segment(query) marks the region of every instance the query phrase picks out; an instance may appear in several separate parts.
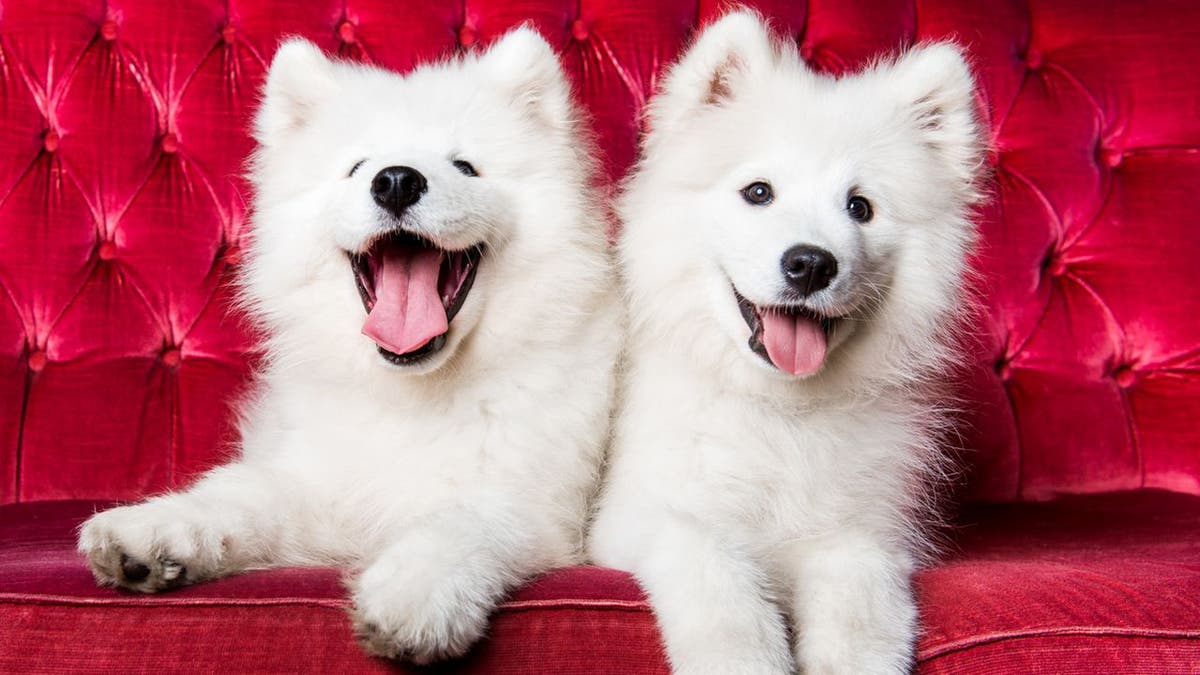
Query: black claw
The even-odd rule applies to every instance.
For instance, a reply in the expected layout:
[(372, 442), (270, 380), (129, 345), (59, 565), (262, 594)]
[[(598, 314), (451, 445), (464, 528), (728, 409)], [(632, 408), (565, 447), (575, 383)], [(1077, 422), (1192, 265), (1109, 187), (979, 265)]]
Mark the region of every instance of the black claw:
[(148, 566), (136, 560), (130, 558), (126, 555), (122, 554), (121, 561), (121, 570), (123, 577), (126, 581), (136, 583), (144, 580), (150, 575), (150, 570)]

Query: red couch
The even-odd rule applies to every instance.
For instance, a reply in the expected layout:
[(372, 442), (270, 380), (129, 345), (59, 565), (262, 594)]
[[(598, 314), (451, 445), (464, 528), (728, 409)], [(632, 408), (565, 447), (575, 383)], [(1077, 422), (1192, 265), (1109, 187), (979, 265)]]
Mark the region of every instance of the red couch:
[[(302, 34), (335, 53), (399, 68), (486, 42), (520, 21), (531, 20), (557, 45), (595, 124), (611, 184), (635, 157), (638, 113), (662, 71), (697, 25), (721, 10), (719, 1), (485, 0), (431, 2), (218, 0), (7, 0), (0, 13), (0, 672), (303, 670), (345, 672), (402, 668), (363, 656), (352, 641), (338, 569), (295, 569), (254, 573), (148, 598), (96, 587), (73, 547), (73, 530), (103, 500), (128, 500), (184, 483), (225, 456), (232, 442), (229, 407), (246, 381), (255, 350), (229, 305), (229, 280), (239, 264), (249, 194), (240, 173), (251, 145), (245, 129), (265, 67), (281, 35)], [(959, 514), (945, 561), (917, 579), (925, 632), (917, 649), (921, 672), (1200, 672), (1200, 208), (1200, 25), (1200, 4), (1181, 1), (975, 0), (779, 0), (754, 3), (797, 40), (811, 64), (833, 73), (857, 67), (884, 51), (927, 39), (956, 37), (971, 49), (992, 139), (993, 200), (981, 215), (980, 286), (988, 311), (978, 324), (977, 357), (962, 387), (964, 461)], [(489, 638), (466, 659), (435, 672), (666, 673), (652, 614), (630, 577), (583, 567), (551, 574), (517, 593), (497, 614)]]

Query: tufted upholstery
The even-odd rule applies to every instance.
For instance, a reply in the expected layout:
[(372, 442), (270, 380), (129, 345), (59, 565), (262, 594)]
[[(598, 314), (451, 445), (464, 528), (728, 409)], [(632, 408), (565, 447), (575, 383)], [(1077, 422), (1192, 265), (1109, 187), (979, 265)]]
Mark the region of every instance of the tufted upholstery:
[[(0, 16), (0, 457), (0, 502), (76, 497), (130, 498), (175, 485), (220, 460), (231, 440), (228, 407), (245, 381), (254, 346), (229, 308), (229, 280), (239, 260), (249, 195), (240, 171), (251, 144), (246, 131), (266, 65), (281, 34), (303, 34), (331, 52), (396, 68), (471, 48), (528, 19), (557, 45), (595, 124), (609, 181), (618, 179), (634, 159), (638, 110), (695, 26), (720, 10), (717, 3), (541, 2), (91, 2), (8, 2)], [(993, 136), (994, 199), (982, 215), (985, 243), (977, 259), (987, 311), (980, 323), (977, 365), (963, 394), (972, 496), (988, 500), (1042, 499), (1058, 493), (1153, 487), (1200, 493), (1200, 460), (1192, 416), (1200, 406), (1200, 286), (1195, 266), (1200, 240), (1189, 199), (1200, 185), (1200, 10), (1191, 2), (839, 2), (760, 2), (779, 28), (796, 37), (808, 61), (829, 72), (849, 70), (888, 50), (928, 39), (954, 37), (969, 45), (983, 88), (983, 104)]]
[[(251, 143), (245, 130), (266, 65), (281, 34), (300, 34), (343, 56), (398, 68), (472, 48), (524, 20), (531, 20), (556, 44), (594, 121), (609, 181), (618, 179), (634, 159), (639, 109), (696, 25), (720, 11), (717, 2), (343, 2), (18, 0), (4, 4), (0, 16), (0, 486), (0, 502), (62, 498), (130, 498), (177, 484), (221, 459), (231, 441), (229, 405), (245, 382), (255, 346), (229, 307), (229, 281), (239, 261), (249, 194), (240, 173)], [(1189, 199), (1200, 185), (1200, 9), (1188, 1), (1151, 3), (891, 1), (758, 2), (816, 67), (837, 73), (915, 41), (953, 37), (969, 45), (983, 88), (983, 105), (993, 137), (994, 198), (982, 215), (981, 288), (987, 310), (979, 323), (976, 365), (963, 392), (971, 496), (989, 500), (1044, 499), (1057, 493), (1152, 487), (1200, 493), (1200, 454), (1192, 417), (1200, 406), (1200, 286), (1194, 260), (1200, 252), (1200, 235)]]
[[(419, 2), (368, 0), (0, 0), (0, 504), (58, 499), (130, 499), (181, 483), (221, 460), (235, 441), (229, 410), (254, 365), (255, 343), (230, 305), (230, 280), (239, 263), (250, 195), (240, 172), (251, 145), (246, 131), (266, 65), (281, 35), (302, 34), (333, 53), (404, 70), (421, 60), (470, 49), (529, 19), (557, 46), (596, 127), (608, 184), (617, 182), (635, 158), (638, 114), (661, 74), (697, 26), (721, 11), (723, 0), (640, 2), (632, 0), (471, 0)], [(982, 305), (960, 394), (967, 497), (978, 502), (1040, 501), (1060, 495), (1151, 488), (1200, 495), (1200, 221), (1190, 200), (1200, 191), (1200, 6), (1190, 0), (1095, 2), (1088, 0), (763, 0), (755, 3), (822, 71), (844, 72), (894, 48), (952, 36), (968, 46), (982, 87), (981, 106), (992, 135), (990, 202), (980, 213), (983, 240), (976, 263)], [(992, 612), (967, 611), (1002, 590), (986, 584), (1002, 577), (1017, 585), (1039, 568), (1066, 590), (1074, 578), (1060, 566), (1095, 564), (1085, 576), (1110, 589), (1143, 577), (1112, 573), (1116, 547), (1138, 540), (1137, 521), (1155, 522), (1145, 570), (1171, 559), (1174, 598), (1197, 597), (1200, 556), (1192, 537), (1200, 502), (1146, 498), (1124, 522), (1133, 534), (1060, 552), (1043, 538), (984, 552), (931, 574), (924, 616), (935, 623), (922, 647), (928, 666), (980, 640), (994, 650), (967, 654), (965, 664), (1000, 663)], [(1133, 655), (1163, 657), (1181, 672), (1200, 670), (1200, 648), (1180, 646), (1200, 635), (1195, 607), (1177, 603), (1146, 614), (1127, 610), (1071, 615), (1081, 604), (1047, 601), (1041, 586), (1004, 597), (1058, 617), (1042, 623), (1040, 611), (1013, 611), (1013, 619), (1046, 636), (1045, 654), (1079, 645), (1057, 642), (1063, 635), (1125, 635)], [(3, 513), (23, 523), (0, 549), (9, 574), (54, 556), (80, 573), (62, 526), (51, 555), (20, 504)], [(638, 625), (649, 673), (663, 669), (645, 616)], [(0, 598), (21, 609), (53, 602), (23, 586)], [(1154, 520), (1155, 504), (1189, 514), (1174, 525)], [(1135, 584), (1137, 602), (1150, 602), (1158, 592)], [(68, 631), (77, 615), (68, 612), (53, 631)], [(127, 635), (113, 630), (111, 640), (128, 651)], [(339, 594), (334, 584), (321, 592), (318, 605)]]

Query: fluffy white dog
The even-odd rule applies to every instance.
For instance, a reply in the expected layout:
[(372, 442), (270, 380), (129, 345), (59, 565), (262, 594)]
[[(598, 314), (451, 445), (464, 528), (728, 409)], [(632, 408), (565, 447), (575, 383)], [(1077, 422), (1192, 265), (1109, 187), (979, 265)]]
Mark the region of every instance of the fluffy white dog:
[(901, 673), (911, 667), (918, 620), (909, 580), (924, 551), (921, 527), (931, 473), (938, 470), (936, 382), (954, 356), (952, 333), (961, 312), (965, 258), (974, 238), (970, 217), (982, 145), (973, 103), (973, 82), (960, 50), (948, 44), (925, 45), (853, 76), (835, 79), (808, 71), (793, 45), (774, 40), (757, 16), (737, 11), (712, 24), (670, 72), (650, 109), (650, 134), (619, 209), (626, 225), (619, 248), (630, 308), (629, 366), (610, 469), (589, 545), (594, 561), (633, 572), (649, 593), (676, 673)]
[(79, 543), (99, 581), (147, 593), (256, 568), (283, 565), (344, 565), (356, 572), (351, 581), (355, 627), (369, 652), (421, 663), (461, 654), (484, 632), (489, 614), (510, 588), (532, 575), (581, 559), (588, 498), (594, 493), (611, 411), (620, 313), (605, 237), (605, 219), (592, 198), (592, 162), (556, 54), (535, 31), (522, 27), (506, 35), (484, 54), (419, 68), (407, 76), (331, 60), (301, 39), (282, 44), (270, 68), (255, 131), (261, 146), (251, 171), (256, 189), (251, 253), (242, 284), (251, 313), (263, 327), (269, 357), (243, 417), (241, 457), (209, 473), (190, 489), (97, 514), (82, 527)]

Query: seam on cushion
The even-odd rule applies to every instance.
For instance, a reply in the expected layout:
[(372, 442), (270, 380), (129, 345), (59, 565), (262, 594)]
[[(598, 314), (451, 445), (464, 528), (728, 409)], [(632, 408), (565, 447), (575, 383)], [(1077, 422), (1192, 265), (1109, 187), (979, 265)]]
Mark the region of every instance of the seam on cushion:
[(1129, 389), (1117, 384), (1117, 390), (1120, 397), (1125, 420), (1126, 433), (1137, 461), (1137, 469), (1140, 477), (1139, 489), (1145, 489), (1147, 482), (1147, 474), (1146, 459), (1134, 419), (1134, 408)]
[[(224, 259), (223, 252), (219, 250), (217, 255), (204, 278), (203, 283), (211, 283), (211, 290), (205, 299), (202, 308), (196, 312), (186, 327), (182, 327), (176, 343), (180, 345), (187, 340), (207, 310), (212, 304), (228, 281), (221, 280), (230, 266)], [(227, 237), (228, 232), (232, 225), (232, 215), (227, 216), (219, 201), (214, 188), (196, 162), (186, 158), (180, 158), (180, 164), (181, 170), (185, 161), (196, 167), (195, 172), (200, 178), (215, 208), (222, 219), (220, 237), (219, 248), (226, 249), (232, 244)]]
[(929, 660), (949, 654), (996, 642), (1042, 637), (1117, 637), (1136, 638), (1141, 637), (1175, 639), (1200, 639), (1200, 630), (1178, 629), (1158, 629), (1126, 628), (1106, 626), (1074, 626), (1066, 627), (991, 633), (951, 642), (918, 652), (918, 660), (922, 661)]
[[(618, 78), (630, 94), (636, 108), (635, 125), (639, 121), (646, 108), (647, 100), (647, 95), (644, 82), (640, 82), (631, 69), (619, 60), (616, 53), (602, 34), (595, 34), (589, 42), (595, 45), (597, 51), (602, 51), (610, 63)], [(658, 73), (651, 73), (652, 82), (656, 84)]]
[[(212, 202), (212, 208), (216, 209), (217, 213), (221, 220), (221, 239), (223, 244), (226, 235), (233, 220), (233, 210), (226, 211), (220, 197), (217, 196), (216, 188), (210, 175), (203, 165), (184, 151), (178, 153), (180, 172), (187, 173), (186, 165), (193, 165), (198, 181), (203, 184)], [(200, 70), (214, 55), (219, 56), (223, 40), (219, 40), (204, 56), (196, 67), (180, 85), (179, 94), (175, 96), (174, 110), (176, 119), (178, 119), (180, 104), (187, 93), (187, 89)], [(171, 130), (163, 129), (164, 133)], [(188, 330), (184, 330), (185, 336)]]
[[(274, 606), (289, 605), (307, 605), (341, 609), (351, 606), (347, 599), (324, 599), (297, 597), (232, 599), (228, 598), (197, 598), (141, 597), (86, 598), (74, 596), (13, 593), (0, 593), (0, 603), (23, 603), (55, 605), (146, 607)], [(558, 600), (537, 600), (505, 602), (498, 605), (497, 612), (518, 612), (542, 609), (590, 609), (650, 612), (649, 605), (643, 601), (598, 600), (584, 599), (562, 599)]]
[[(1020, 420), (1009, 380), (1001, 380), (1001, 385), (1011, 417), (1016, 449), (1016, 463), (1014, 481), (1014, 491), (1011, 499), (1020, 501), (1023, 491), (1023, 478), (1024, 464), (1022, 438), (1020, 431)], [(994, 201), (998, 209), (998, 222), (1003, 225), (1007, 223), (1007, 207), (999, 191), (999, 175), (1001, 168), (998, 163), (993, 170), (992, 178), (996, 185), (996, 193)], [(1012, 348), (1013, 328), (1006, 321), (1003, 327), (1003, 356), (1006, 361), (1011, 363), (1016, 352)], [(1048, 310), (1049, 302), (1043, 309), (1043, 313)], [(1039, 315), (1039, 324), (1042, 319)]]
[[(42, 151), (36, 153), (10, 186), (8, 186), (7, 191), (0, 195), (0, 206), (6, 204), (16, 189), (34, 169), (42, 158)], [(52, 158), (47, 161), (54, 161)]]
[[(1104, 109), (1101, 105), (1095, 94), (1085, 86), (1081, 80), (1071, 71), (1057, 62), (1044, 62), (1044, 68), (1058, 71), (1062, 78), (1081, 91), (1095, 110), (1097, 120), (1101, 122), (1102, 127), (1107, 127), (1109, 122), (1104, 113)], [(1102, 128), (1101, 133), (1105, 130)]]
[(998, 165), (1017, 182), (1023, 185), (1033, 196), (1038, 203), (1050, 217), (1055, 228), (1055, 244), (1063, 243), (1065, 232), (1065, 225), (1061, 215), (1042, 187), (1037, 184), (1020, 170), (1015, 168), (1009, 164), (1002, 163)]
[(598, 609), (649, 612), (650, 608), (646, 601), (633, 601), (578, 599), (559, 599), (557, 600), (542, 600), (516, 601), (501, 603), (498, 608), (499, 612), (512, 611), (524, 611), (540, 609)]
[(1194, 372), (1197, 368), (1193, 361), (1200, 359), (1200, 347), (1177, 354), (1166, 356), (1161, 360), (1156, 362), (1146, 361), (1147, 367), (1152, 369), (1159, 373), (1164, 372), (1170, 373), (1179, 371)]
[[(12, 500), (15, 504), (21, 502), (22, 490), (23, 467), (27, 416), (34, 374), (27, 365), (24, 373), (21, 404), (20, 408), (16, 442), (14, 450), (13, 487)], [(28, 346), (28, 337), (25, 342)]]
[[(214, 45), (197, 61), (195, 65), (178, 84), (178, 89), (174, 90), (167, 89), (173, 84), (170, 74), (160, 91), (164, 104), (163, 115), (163, 132), (168, 134), (172, 131), (168, 122), (173, 120), (177, 121), (183, 99), (196, 76), (212, 56), (223, 49), (224, 39), (219, 37)], [(153, 81), (149, 76), (150, 72), (148, 61), (145, 65), (148, 84)], [(228, 5), (226, 5), (226, 17), (228, 17)]]
[[(1100, 306), (1109, 336), (1116, 333), (1118, 342), (1114, 350), (1117, 359), (1127, 363), (1131, 360), (1128, 356), (1128, 337), (1108, 303), (1094, 287), (1082, 277), (1070, 272), (1064, 277), (1071, 279), (1081, 288)], [(1130, 448), (1134, 457), (1136, 474), (1139, 478), (1139, 488), (1146, 488), (1146, 469), (1145, 458), (1140, 439), (1135, 425), (1134, 412), (1128, 389), (1113, 382), (1120, 398), (1125, 430)], [(1106, 209), (1112, 193), (1111, 187), (1107, 198), (1091, 224), (1097, 222)], [(1076, 240), (1083, 236), (1082, 232)], [(1091, 225), (1084, 229), (1090, 229)]]
[[(1078, 227), (1075, 232), (1068, 237), (1068, 233), (1064, 229), (1064, 238), (1060, 245), (1059, 251), (1065, 252), (1080, 243), (1097, 225), (1112, 207), (1114, 196), (1117, 192), (1117, 182), (1115, 169), (1102, 170), (1099, 166), (1095, 166), (1103, 181), (1097, 192), (1102, 192), (1095, 209), (1085, 223)], [(1098, 129), (1096, 135), (1096, 147), (1098, 151), (1104, 144), (1104, 129)]]
[(1125, 351), (1128, 340), (1127, 335), (1105, 298), (1084, 278), (1069, 271), (1063, 277), (1071, 280), (1083, 290), (1100, 308), (1106, 324), (1106, 330), (1110, 331), (1110, 335), (1115, 333), (1117, 337), (1117, 343), (1114, 350), (1119, 358), (1124, 358), (1125, 354), (1121, 353)]
[[(1042, 189), (1021, 172), (1008, 165), (1002, 164), (997, 167), (998, 171), (1003, 171), (1032, 194), (1053, 221), (1054, 233), (1054, 243), (1056, 248), (1063, 242), (1064, 225), (1060, 216)], [(1041, 325), (1045, 320), (1053, 301), (1053, 288), (1050, 287), (1046, 302), (1036, 320), (1025, 335), (1014, 345), (1010, 356), (1015, 356), (1020, 352), (1024, 351)], [(1043, 284), (1039, 280), (1038, 288)]]
[(123, 48), (118, 43), (113, 50), (120, 60), (123, 71), (136, 81), (140, 93), (144, 95), (154, 109), (156, 126), (164, 132), (168, 131), (166, 123), (168, 116), (169, 102), (166, 95), (166, 89), (158, 84), (153, 77), (149, 62), (140, 62), (138, 57), (145, 56)]
[(0, 603), (24, 603), (54, 605), (68, 605), (91, 606), (102, 605), (136, 607), (223, 606), (259, 606), (308, 605), (335, 608), (342, 608), (349, 605), (349, 601), (336, 599), (323, 600), (315, 598), (294, 597), (229, 599), (207, 598), (166, 598), (162, 597), (140, 598), (87, 598), (72, 596), (12, 593), (0, 593)]
[[(992, 93), (989, 88), (984, 95), (993, 103), (997, 104), (991, 112), (992, 116), (991, 121), (993, 125), (991, 136), (993, 141), (999, 141), (1005, 126), (1016, 107), (1019, 99), (1029, 80), (1031, 71), (1023, 67), (1020, 80), (1014, 90), (1012, 98), (1001, 111), (997, 105), (1001, 102), (991, 99)], [(1025, 52), (1032, 46), (1032, 24), (1025, 38)], [(1027, 15), (1032, 11), (1027, 8)]]
[[(6, 47), (7, 41), (0, 36), (0, 70), (8, 71), (11, 64), (11, 70), (16, 73), (16, 77), (8, 78), (10, 82), (22, 82), (25, 86), (42, 118), (53, 126), (52, 118), (49, 111), (48, 98), (40, 87), (35, 89), (31, 74), (27, 72), (27, 66), (20, 60), (16, 58), (11, 49)], [(29, 172), (33, 170), (43, 153), (42, 149), (38, 148), (23, 170), (18, 175), (13, 183), (5, 187), (5, 191), (0, 194), (0, 206), (4, 205)], [(13, 54), (10, 58), (7, 54)]]

